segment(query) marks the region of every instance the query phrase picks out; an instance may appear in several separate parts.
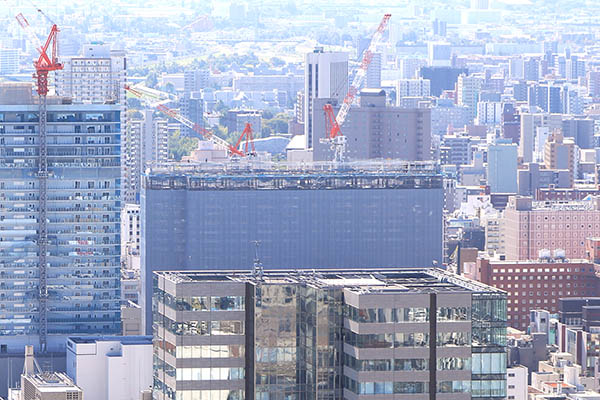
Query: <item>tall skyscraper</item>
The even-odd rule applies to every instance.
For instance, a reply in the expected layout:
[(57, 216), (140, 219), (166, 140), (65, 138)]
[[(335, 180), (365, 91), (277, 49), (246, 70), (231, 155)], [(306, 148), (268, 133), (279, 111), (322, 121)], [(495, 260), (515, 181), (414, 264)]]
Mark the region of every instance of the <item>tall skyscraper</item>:
[(341, 103), (345, 97), (348, 91), (348, 53), (340, 52), (324, 52), (323, 47), (318, 47), (311, 53), (306, 54), (305, 61), (305, 87), (304, 89), (305, 99), (304, 103), (305, 107), (305, 131), (306, 149), (312, 148), (315, 140), (317, 140), (321, 137), (319, 133), (313, 133), (312, 128), (312, 124), (313, 112), (321, 112), (322, 110), (313, 110), (313, 100), (317, 98), (332, 98), (336, 99)]
[(507, 296), (504, 291), (436, 269), (373, 269), (369, 271), (350, 269), (318, 269), (304, 272), (288, 270), (158, 272), (155, 276), (154, 304), (156, 319), (154, 326), (154, 395), (157, 400), (180, 399), (336, 399), (387, 398), (500, 400), (506, 398), (506, 354)]
[(471, 121), (477, 117), (477, 104), (479, 100), (479, 96), (483, 82), (483, 80), (480, 76), (468, 75), (469, 76), (463, 74), (458, 77), (457, 86), (457, 96), (458, 104), (468, 107)]
[[(47, 158), (48, 162), (46, 221), (48, 244), (46, 281), (49, 293), (45, 311), (40, 308), (38, 286), (41, 279), (39, 264), (40, 259), (39, 182), (37, 175), (39, 159), (39, 143), (38, 106), (32, 101), (27, 104), (0, 105), (0, 144), (0, 224), (2, 228), (0, 235), (0, 332), (0, 346), (21, 353), (24, 344), (38, 344), (41, 312), (47, 315), (47, 345), (49, 351), (64, 350), (66, 336), (74, 334), (115, 334), (120, 332), (120, 161), (121, 143), (120, 106), (109, 104), (62, 104), (53, 98), (48, 98)], [(13, 98), (1, 98), (0, 104), (14, 103)], [(26, 85), (22, 90), (31, 97), (31, 85)]]
[(196, 269), (200, 266), (207, 269), (250, 268), (255, 257), (253, 241), (260, 241), (259, 252), (266, 268), (368, 268), (372, 266), (397, 267), (426, 267), (442, 260), (442, 218), (443, 200), (442, 177), (434, 163), (420, 162), (383, 164), (379, 162), (341, 170), (295, 169), (283, 170), (278, 168), (252, 171), (216, 168), (180, 170), (176, 172), (158, 169), (151, 171), (145, 178), (141, 198), (142, 284), (144, 288), (141, 304), (145, 311), (147, 333), (150, 329), (151, 311), (152, 271)]
[[(180, 97), (180, 114), (197, 124), (201, 127), (205, 127), (204, 120), (204, 103), (200, 92), (186, 92)], [(193, 129), (183, 125), (181, 125), (181, 133), (183, 136), (194, 137), (198, 137), (199, 134), (194, 131)]]
[(169, 138), (168, 129), (168, 120), (154, 117), (154, 110), (148, 109), (142, 110), (142, 119), (133, 119), (129, 121), (127, 129), (127, 136), (131, 139), (127, 144), (125, 158), (128, 165), (128, 171), (130, 171), (124, 184), (123, 196), (126, 203), (134, 203), (139, 204), (139, 200), (141, 187), (141, 176), (146, 168), (154, 164), (163, 164), (167, 162), (169, 153), (168, 142)]

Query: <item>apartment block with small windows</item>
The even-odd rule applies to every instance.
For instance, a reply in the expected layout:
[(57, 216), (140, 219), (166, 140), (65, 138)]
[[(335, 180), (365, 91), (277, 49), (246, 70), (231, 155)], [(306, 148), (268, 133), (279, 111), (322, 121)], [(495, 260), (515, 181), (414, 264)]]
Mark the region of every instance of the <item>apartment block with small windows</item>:
[(354, 400), (378, 398), (442, 399), (504, 399), (506, 395), (506, 294), (500, 290), (436, 269), (374, 269), (367, 272), (358, 269), (280, 270), (263, 271), (259, 266), (252, 271), (243, 270), (154, 272), (154, 399), (220, 399), (349, 399)]

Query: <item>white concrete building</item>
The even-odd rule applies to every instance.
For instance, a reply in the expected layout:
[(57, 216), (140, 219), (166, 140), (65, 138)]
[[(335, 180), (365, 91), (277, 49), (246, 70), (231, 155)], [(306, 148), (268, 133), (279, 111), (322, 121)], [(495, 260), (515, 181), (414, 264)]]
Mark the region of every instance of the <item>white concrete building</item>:
[(152, 387), (152, 369), (153, 359), (152, 336), (123, 336), (101, 337), (95, 337), (70, 337), (67, 341), (67, 373), (83, 391), (86, 400), (138, 400), (142, 391)]
[(121, 252), (122, 258), (131, 253), (139, 253), (140, 245), (140, 215), (139, 217), (140, 208), (140, 204), (125, 204), (121, 212)]
[[(312, 132), (313, 106), (313, 99), (318, 98), (332, 98), (337, 99), (340, 104), (345, 97), (348, 91), (348, 53), (342, 52), (324, 52), (322, 47), (318, 47), (311, 53), (306, 54), (305, 61), (305, 89), (304, 87), (305, 99), (304, 105), (306, 149), (313, 148), (313, 142), (324, 136), (324, 132)], [(323, 112), (323, 110), (315, 110), (315, 112)]]
[(427, 65), (427, 60), (420, 58), (404, 58), (399, 60), (398, 65), (400, 69), (401, 74), (401, 78), (406, 79), (412, 79), (416, 78), (420, 69), (421, 68)]
[(479, 99), (479, 95), (483, 81), (482, 77), (471, 75), (465, 75), (463, 74), (458, 77), (457, 86), (457, 96), (458, 104), (464, 106), (468, 107), (470, 119), (471, 121), (475, 119), (477, 115), (477, 106)]
[(521, 365), (511, 367), (507, 368), (507, 400), (527, 400), (528, 380), (528, 368)]

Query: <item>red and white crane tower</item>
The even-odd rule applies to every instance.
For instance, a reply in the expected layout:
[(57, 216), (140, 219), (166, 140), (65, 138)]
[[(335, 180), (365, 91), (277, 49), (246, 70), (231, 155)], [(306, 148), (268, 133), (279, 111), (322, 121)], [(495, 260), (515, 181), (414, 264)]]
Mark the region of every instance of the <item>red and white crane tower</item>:
[(391, 15), (392, 14), (385, 14), (371, 40), (369, 47), (364, 51), (363, 58), (346, 96), (336, 117), (332, 104), (326, 104), (324, 108), (326, 120), (326, 137), (320, 140), (321, 143), (330, 144), (331, 148), (334, 152), (334, 161), (343, 162), (347, 139), (341, 132), (341, 127), (345, 121), (351, 106), (355, 100), (358, 91), (364, 82), (368, 69), (370, 63), (377, 45), (381, 40)]
[[(168, 107), (161, 103), (160, 96), (138, 87), (133, 87), (126, 85), (125, 88), (130, 93), (143, 100), (148, 104), (154, 106), (156, 109), (179, 122), (185, 126), (195, 131), (199, 136), (212, 143), (219, 148), (227, 150), (230, 157), (243, 157), (255, 154), (252, 129), (250, 124), (246, 123), (245, 128), (238, 140), (235, 146), (230, 144), (223, 139), (217, 136), (210, 131), (204, 128), (183, 116), (175, 110)], [(239, 150), (239, 145), (245, 137), (245, 151)], [(151, 99), (160, 101), (152, 105)], [(249, 147), (251, 147), (251, 151), (249, 153)]]
[(63, 69), (63, 65), (58, 61), (58, 38), (59, 28), (40, 9), (36, 7), (41, 14), (53, 24), (46, 42), (42, 43), (32, 29), (28, 21), (21, 13), (16, 16), (18, 22), (27, 34), (30, 41), (35, 44), (39, 55), (38, 59), (34, 61), (35, 73), (33, 77), (36, 81), (36, 88), (39, 99), (39, 155), (37, 177), (39, 181), (39, 225), (38, 236), (39, 258), (39, 320), (40, 326), (39, 331), (40, 345), (42, 352), (46, 351), (47, 345), (47, 308), (48, 292), (47, 288), (48, 244), (47, 219), (47, 182), (48, 178), (47, 141), (47, 110), (48, 76), (50, 72)]

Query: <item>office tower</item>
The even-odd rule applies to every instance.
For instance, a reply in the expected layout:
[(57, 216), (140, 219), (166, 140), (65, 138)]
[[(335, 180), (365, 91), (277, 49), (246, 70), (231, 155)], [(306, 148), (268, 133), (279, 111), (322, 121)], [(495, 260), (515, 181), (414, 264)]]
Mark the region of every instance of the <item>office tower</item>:
[(540, 63), (539, 59), (535, 58), (526, 58), (523, 63), (523, 76), (524, 80), (529, 81), (539, 81), (540, 75)]
[(82, 102), (103, 103), (109, 99), (125, 106), (126, 93), (124, 88), (127, 77), (125, 52), (121, 50), (111, 50), (107, 44), (99, 43), (92, 43), (84, 46), (83, 56), (68, 58), (63, 61), (64, 69), (56, 73), (56, 93), (61, 96), (71, 97), (74, 102)]
[(528, 105), (532, 108), (538, 107), (542, 111), (548, 112), (549, 108), (549, 85), (543, 84), (534, 83), (527, 86), (527, 99)]
[(444, 42), (428, 42), (428, 65), (431, 67), (451, 67), (451, 44)]
[(138, 119), (129, 119), (127, 126), (127, 135), (130, 139), (126, 145), (125, 161), (127, 164), (127, 170), (130, 172), (123, 182), (123, 196), (126, 203), (139, 204), (139, 199), (141, 187), (141, 176), (147, 167), (153, 164), (163, 164), (167, 162), (169, 154), (168, 143), (169, 138), (168, 127), (168, 119), (156, 118), (152, 109), (145, 109), (141, 111), (142, 117)]
[(0, 45), (0, 75), (9, 74), (17, 74), (20, 70), (20, 50), (11, 48), (2, 48)]
[(544, 146), (544, 163), (547, 169), (558, 169), (569, 170), (571, 173), (571, 183), (573, 183), (575, 176), (575, 156), (576, 146), (573, 138), (565, 138), (560, 130), (555, 130), (550, 135)]
[(403, 58), (399, 60), (400, 75), (402, 79), (413, 79), (417, 77), (419, 70), (427, 65), (427, 60), (419, 58)]
[(141, 201), (142, 233), (142, 276), (146, 305), (147, 330), (150, 314), (151, 273), (158, 270), (216, 269), (236, 268), (245, 269), (250, 267), (255, 256), (254, 240), (261, 242), (258, 250), (263, 264), (268, 268), (292, 268), (391, 267), (429, 266), (441, 260), (443, 188), (441, 176), (435, 164), (399, 162), (390, 164), (364, 163), (346, 170), (321, 170), (307, 166), (305, 170), (285, 167), (253, 171), (213, 169), (202, 170), (196, 167), (174, 172), (159, 169), (151, 171), (145, 178)]
[(381, 88), (382, 54), (380, 53), (373, 53), (371, 61), (368, 67), (365, 83), (365, 88)]
[(587, 81), (588, 95), (594, 97), (599, 97), (600, 95), (600, 73), (599, 69), (594, 71), (589, 71), (587, 74)]
[[(185, 92), (180, 98), (180, 114), (201, 127), (204, 128), (204, 101), (202, 100), (200, 92)], [(195, 132), (193, 129), (183, 125), (181, 125), (181, 135), (189, 137), (198, 137), (199, 133)]]
[(312, 131), (312, 124), (313, 112), (322, 112), (322, 110), (313, 110), (313, 100), (319, 98), (332, 98), (337, 100), (341, 103), (348, 92), (348, 53), (340, 52), (324, 52), (322, 47), (318, 47), (311, 53), (306, 54), (305, 59), (305, 75), (304, 100), (305, 132), (306, 148), (310, 149), (318, 139)]
[(158, 272), (155, 276), (154, 300), (156, 319), (154, 326), (154, 393), (156, 400), (196, 398), (240, 399), (331, 399), (372, 397), (481, 399), (500, 400), (506, 396), (506, 293), (437, 269), (375, 269), (371, 271), (348, 269), (301, 271), (257, 271), (214, 271)]
[[(349, 112), (342, 131), (348, 142), (346, 148), (345, 157), (349, 160), (384, 159), (396, 159), (412, 161), (431, 160), (431, 143), (430, 110), (426, 108), (405, 109), (397, 107), (387, 107), (385, 90), (379, 89), (363, 89), (360, 94), (360, 107), (353, 107)], [(334, 156), (330, 145), (324, 143), (316, 142), (313, 147), (313, 161), (331, 161)], [(326, 129), (326, 116), (324, 112), (315, 112), (313, 116), (313, 130), (315, 137), (325, 137)], [(319, 99), (314, 101), (315, 109), (322, 109), (325, 104), (333, 102), (333, 99)], [(339, 110), (339, 106), (334, 105), (334, 114)]]
[[(486, 256), (478, 257), (476, 264), (466, 272), (465, 276), (509, 293), (508, 308), (508, 325), (516, 329), (525, 330), (530, 326), (530, 311), (535, 308), (543, 308), (554, 314), (558, 312), (559, 299), (563, 297), (588, 297), (597, 296), (600, 282), (599, 278), (595, 275), (593, 262), (583, 259), (565, 259), (561, 251), (550, 252), (546, 250), (533, 260), (502, 260), (498, 257), (491, 258)], [(576, 281), (580, 283), (577, 287), (571, 283)]]
[(490, 193), (509, 193), (513, 194), (517, 193), (517, 145), (510, 143), (510, 140), (500, 140), (488, 147), (487, 181), (490, 188)]
[(436, 105), (431, 108), (431, 127), (432, 135), (442, 136), (451, 131), (455, 128), (459, 129), (465, 127), (469, 122), (469, 112), (467, 107), (455, 105), (453, 101), (448, 99), (436, 99)]
[(532, 113), (520, 113), (520, 120), (519, 158), (520, 156), (522, 158), (522, 162), (526, 163), (534, 161), (534, 148), (536, 141), (543, 145), (545, 141), (537, 140), (546, 132), (551, 132), (558, 129), (561, 129), (562, 123), (562, 115), (558, 114)]
[(562, 121), (562, 131), (565, 138), (572, 138), (575, 140), (575, 144), (581, 149), (590, 149), (594, 148), (594, 120), (589, 118), (577, 117), (568, 117)]
[(558, 170), (546, 169), (544, 165), (536, 162), (527, 163), (522, 167), (518, 169), (518, 175), (517, 179), (518, 185), (518, 194), (524, 196), (533, 196), (542, 201), (542, 199), (538, 197), (541, 189), (548, 188), (571, 188), (573, 184), (571, 176), (571, 172), (567, 169)]
[(152, 384), (152, 336), (82, 336), (80, 337), (69, 337), (67, 343), (67, 373), (84, 392), (86, 400), (102, 400), (119, 398), (128, 399), (139, 399), (142, 391), (150, 388)]
[(547, 109), (544, 110), (550, 113), (562, 113), (566, 111), (566, 107), (563, 109), (563, 102), (561, 94), (563, 88), (549, 84), (548, 85), (548, 94)]
[(566, 79), (571, 80), (576, 80), (580, 77), (585, 77), (586, 72), (586, 68), (585, 61), (579, 60), (578, 56), (573, 55), (568, 59), (566, 61), (565, 65), (566, 75)]
[(537, 202), (528, 197), (511, 197), (504, 213), (506, 253), (507, 260), (530, 260), (539, 258), (539, 250), (564, 250), (566, 259), (580, 259), (586, 257), (585, 240), (591, 237), (596, 237), (600, 228), (600, 207), (598, 207), (598, 197), (588, 201), (553, 201)]
[(403, 97), (423, 97), (430, 96), (430, 86), (431, 82), (427, 79), (399, 79), (397, 83), (396, 91), (397, 105), (400, 105), (400, 99)]
[(462, 105), (468, 107), (469, 111), (470, 121), (474, 120), (477, 116), (477, 104), (479, 100), (479, 95), (483, 81), (481, 77), (470, 75), (468, 76), (463, 74), (458, 76), (457, 85), (457, 99), (458, 105)]
[[(48, 351), (64, 349), (65, 335), (93, 333), (111, 334), (120, 332), (120, 242), (119, 214), (120, 210), (120, 106), (110, 104), (62, 104), (51, 96), (48, 100), (47, 146), (48, 170), (46, 197), (47, 266), (47, 277), (40, 276), (39, 236), (40, 228), (38, 200), (41, 192), (37, 176), (39, 156), (38, 119), (38, 104), (23, 104), (0, 105), (1, 132), (0, 179), (0, 223), (3, 227), (0, 254), (1, 271), (0, 312), (3, 316), (0, 322), (0, 345), (11, 351), (36, 341), (40, 332), (40, 314), (46, 313)], [(46, 307), (41, 310), (37, 286), (42, 279), (46, 282), (49, 294)], [(31, 85), (21, 85), (22, 89), (31, 97)], [(0, 103), (12, 102), (12, 98), (0, 98)]]
[(189, 93), (203, 90), (204, 88), (208, 87), (210, 75), (210, 71), (207, 69), (186, 69), (184, 72), (184, 92)]
[(527, 101), (528, 99), (528, 87), (527, 82), (523, 81), (519, 81), (512, 83), (513, 95), (515, 101), (520, 102)]

